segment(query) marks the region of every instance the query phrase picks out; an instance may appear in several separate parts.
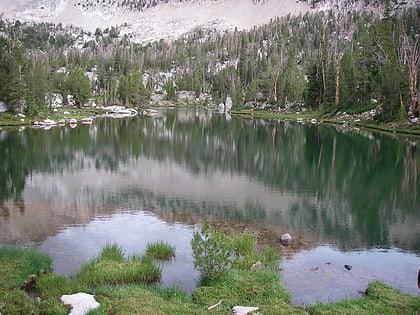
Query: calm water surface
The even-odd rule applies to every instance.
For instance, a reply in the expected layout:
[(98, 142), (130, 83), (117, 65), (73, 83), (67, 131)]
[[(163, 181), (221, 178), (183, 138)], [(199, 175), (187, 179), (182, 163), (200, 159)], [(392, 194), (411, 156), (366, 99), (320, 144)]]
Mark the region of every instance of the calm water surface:
[[(205, 111), (167, 110), (154, 117), (118, 120), (98, 119), (93, 124), (44, 130), (0, 131), (0, 243), (35, 246), (54, 257), (54, 272), (71, 275), (84, 262), (96, 255), (104, 244), (116, 243), (122, 246), (126, 254), (142, 253), (148, 242), (163, 240), (176, 246), (176, 258), (163, 266), (163, 285), (180, 285), (190, 293), (200, 275), (194, 270), (189, 241), (204, 217), (231, 226), (257, 229), (270, 242), (280, 247), (274, 240), (282, 233), (290, 232), (296, 240), (292, 248), (282, 248), (284, 258), (280, 262), (282, 281), (296, 305), (359, 296), (369, 281), (380, 280), (411, 294), (420, 295), (416, 277), (420, 266), (420, 142), (416, 140), (310, 124), (305, 125), (284, 121), (247, 120)], [(353, 266), (350, 271), (344, 268), (345, 263)]]

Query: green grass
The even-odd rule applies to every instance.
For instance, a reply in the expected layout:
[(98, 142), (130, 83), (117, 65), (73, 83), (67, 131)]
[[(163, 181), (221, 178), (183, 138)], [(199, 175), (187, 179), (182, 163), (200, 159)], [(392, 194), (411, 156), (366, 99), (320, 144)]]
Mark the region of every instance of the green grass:
[(157, 241), (159, 242), (149, 243), (146, 245), (145, 256), (150, 257), (157, 260), (168, 260), (172, 259), (175, 255), (175, 248), (169, 244), (166, 243), (162, 241)]
[(14, 127), (23, 125), (27, 125), (31, 122), (25, 118), (23, 122), (20, 120), (23, 118), (18, 117), (14, 114), (9, 112), (3, 112), (5, 113), (0, 113), (0, 126), (5, 127)]
[[(66, 107), (58, 107), (55, 112), (53, 109), (46, 109), (42, 111), (32, 115), (28, 114), (21, 122), (22, 117), (17, 117), (14, 113), (8, 112), (0, 113), (0, 126), (5, 127), (13, 127), (25, 125), (31, 125), (35, 121), (41, 121), (48, 118), (57, 122), (63, 119), (67, 121), (73, 118), (80, 120), (80, 119), (94, 116), (104, 114), (106, 113), (106, 110), (101, 109), (93, 107), (84, 107), (80, 108), (72, 106)], [(63, 114), (68, 111), (68, 114)]]
[(74, 281), (91, 288), (104, 285), (141, 284), (139, 283), (150, 284), (159, 282), (161, 277), (161, 269), (155, 265), (152, 259), (148, 257), (133, 256), (128, 259), (123, 258), (119, 247), (115, 245), (111, 245), (104, 248), (98, 258), (94, 259), (82, 266), (79, 272), (74, 277)]
[[(178, 287), (164, 288), (157, 284), (149, 285), (151, 276), (156, 275), (156, 270), (151, 257), (134, 256), (126, 259), (121, 248), (115, 244), (104, 247), (99, 255), (83, 266), (79, 272), (69, 279), (61, 275), (54, 275), (48, 271), (51, 260), (48, 256), (31, 250), (7, 246), (0, 247), (0, 314), (13, 314), (64, 315), (69, 313), (69, 309), (60, 302), (61, 295), (82, 292), (92, 293), (101, 305), (98, 309), (91, 311), (88, 315), (128, 314), (232, 314), (232, 307), (236, 305), (253, 306), (259, 307), (258, 314), (262, 315), (291, 314), (346, 314), (350, 315), (403, 314), (413, 315), (420, 314), (420, 298), (403, 294), (379, 282), (369, 284), (366, 297), (327, 304), (320, 304), (304, 307), (295, 307), (291, 305), (289, 295), (281, 284), (279, 272), (273, 267), (278, 260), (278, 253), (274, 248), (268, 247), (258, 252), (255, 245), (257, 238), (254, 234), (245, 233), (235, 237), (226, 237), (235, 253), (233, 260), (240, 258), (246, 261), (261, 261), (266, 267), (262, 269), (251, 271), (248, 264), (238, 264), (215, 280), (202, 282), (189, 297)], [(40, 302), (30, 299), (23, 289), (29, 278), (34, 281), (34, 286), (41, 298)], [(220, 301), (219, 305), (211, 310), (206, 309)]]
[(0, 274), (2, 275), (0, 283), (0, 288), (9, 289), (19, 288), (23, 286), (32, 279), (34, 279), (39, 275), (49, 271), (52, 263), (52, 259), (48, 255), (40, 253), (34, 250), (21, 248), (12, 246), (0, 246)]
[(34, 300), (30, 299), (24, 289), (30, 283), (37, 280), (36, 279), (42, 274), (50, 270), (50, 266), (52, 262), (51, 258), (44, 254), (28, 249), (20, 248), (12, 246), (0, 246), (0, 314), (38, 314), (39, 310), (39, 305)]
[(320, 304), (308, 307), (305, 310), (310, 314), (382, 314), (388, 314), (386, 315), (398, 314), (411, 315), (420, 314), (420, 298), (402, 294), (397, 290), (394, 289), (379, 282), (371, 282), (367, 289), (367, 296), (360, 299), (350, 299), (335, 303), (325, 304)]

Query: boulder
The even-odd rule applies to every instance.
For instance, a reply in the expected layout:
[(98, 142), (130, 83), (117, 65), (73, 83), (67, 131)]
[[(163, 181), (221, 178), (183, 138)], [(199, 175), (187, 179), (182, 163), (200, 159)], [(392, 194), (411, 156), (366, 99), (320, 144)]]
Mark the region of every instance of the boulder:
[(69, 295), (65, 295), (61, 296), (61, 300), (64, 304), (69, 305), (71, 305), (72, 308), (69, 314), (70, 315), (84, 315), (86, 314), (90, 311), (99, 307), (101, 305), (95, 300), (93, 295), (81, 292), (75, 294)]
[(229, 112), (233, 105), (232, 99), (230, 95), (228, 95), (225, 102), (225, 112)]
[(7, 104), (2, 101), (0, 101), (0, 113), (2, 113), (8, 111), (8, 107)]
[(222, 113), (225, 111), (225, 104), (224, 103), (220, 103), (218, 106), (218, 111)]
[(80, 120), (82, 124), (92, 124), (93, 120), (93, 118), (89, 117), (85, 117), (87, 118), (83, 118)]
[(292, 244), (293, 240), (291, 235), (288, 233), (284, 233), (286, 234), (281, 235), (280, 239), (280, 243), (283, 245), (287, 246)]
[(71, 118), (69, 121), (69, 124), (77, 124), (77, 120), (75, 118)]
[(246, 315), (258, 310), (259, 309), (258, 307), (254, 307), (238, 306), (234, 306), (232, 310), (235, 315)]
[(344, 268), (350, 271), (352, 268), (352, 266), (347, 264), (343, 266), (346, 267)]
[(46, 119), (44, 119), (41, 123), (41, 125), (46, 126), (50, 126), (58, 124), (55, 121), (48, 118)]

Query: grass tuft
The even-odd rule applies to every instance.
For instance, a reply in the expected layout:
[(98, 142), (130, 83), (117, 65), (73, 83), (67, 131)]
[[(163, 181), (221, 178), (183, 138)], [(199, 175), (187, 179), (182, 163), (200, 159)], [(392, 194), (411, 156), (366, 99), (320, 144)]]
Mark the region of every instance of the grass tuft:
[(113, 256), (109, 260), (108, 258), (110, 257), (101, 255), (99, 258), (93, 260), (82, 266), (79, 272), (75, 276), (74, 280), (81, 284), (92, 288), (103, 285), (112, 285), (135, 284), (152, 284), (160, 281), (161, 275), (161, 269), (155, 265), (152, 259), (148, 257), (140, 257), (134, 256), (128, 260), (118, 261), (120, 260), (115, 260)]
[(99, 260), (113, 261), (118, 262), (123, 262), (124, 260), (124, 256), (122, 248), (116, 244), (110, 244), (112, 245), (107, 245), (104, 247), (102, 249), (99, 256)]
[(175, 248), (169, 244), (163, 242), (163, 241), (159, 241), (154, 243), (149, 243), (146, 245), (145, 256), (150, 257), (154, 259), (161, 260), (168, 260), (172, 259), (175, 255)]

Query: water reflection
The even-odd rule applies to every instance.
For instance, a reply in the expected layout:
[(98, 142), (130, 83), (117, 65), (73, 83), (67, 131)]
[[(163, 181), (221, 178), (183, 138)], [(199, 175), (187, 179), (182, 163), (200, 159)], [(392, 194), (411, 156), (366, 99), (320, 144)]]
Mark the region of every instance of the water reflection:
[(144, 254), (146, 244), (163, 240), (176, 248), (175, 258), (171, 261), (164, 264), (162, 271), (162, 281), (165, 286), (178, 286), (190, 293), (199, 279), (200, 275), (193, 267), (193, 260), (189, 243), (192, 237), (194, 229), (178, 223), (174, 224), (168, 224), (145, 212), (136, 210), (114, 214), (107, 217), (96, 218), (86, 225), (69, 227), (59, 232), (56, 236), (48, 238), (39, 248), (48, 254), (54, 259), (53, 268), (56, 273), (70, 275), (76, 272), (81, 264), (85, 263), (93, 257), (98, 255), (101, 248), (108, 244), (118, 244), (123, 248), (126, 256), (137, 254)]
[[(30, 129), (20, 132), (2, 132), (0, 139), (0, 243), (39, 244), (65, 231), (68, 226), (79, 225), (88, 226), (95, 218), (115, 215), (130, 208), (182, 216), (189, 222), (202, 216), (210, 216), (222, 221), (241, 222), (275, 228), (279, 233), (288, 232), (305, 240), (313, 247), (322, 244), (331, 244), (336, 248), (346, 251), (380, 248), (394, 248), (420, 255), (420, 197), (419, 187), (420, 153), (416, 140), (389, 137), (384, 135), (339, 129), (325, 126), (296, 124), (286, 121), (247, 120), (236, 117), (230, 119), (210, 111), (193, 111), (171, 110), (151, 118), (136, 118), (119, 120), (103, 119), (86, 126), (54, 128), (47, 131)], [(131, 237), (123, 228), (120, 235)]]

